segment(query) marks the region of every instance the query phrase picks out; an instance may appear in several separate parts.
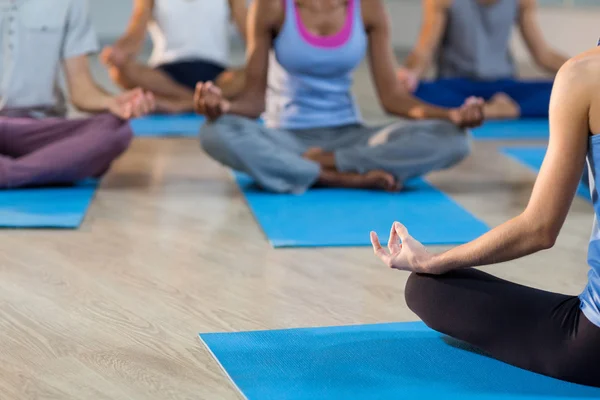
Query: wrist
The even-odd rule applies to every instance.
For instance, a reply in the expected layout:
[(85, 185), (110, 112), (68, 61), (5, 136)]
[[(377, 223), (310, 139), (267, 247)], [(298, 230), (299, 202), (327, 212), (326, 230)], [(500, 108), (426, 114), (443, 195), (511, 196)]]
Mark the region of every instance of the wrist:
[(446, 109), (445, 111), (445, 115), (443, 119), (452, 123), (456, 125), (458, 125), (460, 121), (460, 117), (459, 110), (458, 108), (454, 108), (450, 109)]
[(443, 120), (455, 123), (456, 118), (457, 114), (455, 109), (449, 109), (433, 106), (428, 104), (424, 109), (424, 119), (434, 119)]
[(417, 79), (420, 79), (421, 77), (421, 72), (419, 68), (413, 68), (405, 67), (406, 69), (411, 75)]
[(223, 114), (230, 114), (231, 112), (232, 105), (230, 101), (226, 100), (223, 100), (222, 107)]
[(442, 274), (448, 272), (452, 269), (449, 264), (447, 259), (445, 256), (446, 253), (438, 253), (440, 254), (435, 254), (431, 256), (428, 260), (424, 261), (422, 267), (421, 265), (422, 270), (426, 273), (433, 274)]
[(100, 102), (102, 111), (107, 112), (112, 112), (116, 109), (117, 105), (117, 100), (115, 96), (104, 96), (104, 97)]

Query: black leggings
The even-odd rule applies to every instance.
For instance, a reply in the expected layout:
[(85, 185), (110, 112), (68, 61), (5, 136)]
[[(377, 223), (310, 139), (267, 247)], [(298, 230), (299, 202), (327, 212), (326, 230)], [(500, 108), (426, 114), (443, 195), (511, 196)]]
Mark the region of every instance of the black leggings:
[(578, 297), (547, 292), (506, 281), (474, 269), (466, 269), (439, 276), (412, 274), (407, 283), (405, 293), (407, 304), (429, 327), (441, 333), (470, 344), (492, 357), (515, 366), (566, 381), (600, 387), (600, 328), (592, 324), (580, 311), (580, 301)]

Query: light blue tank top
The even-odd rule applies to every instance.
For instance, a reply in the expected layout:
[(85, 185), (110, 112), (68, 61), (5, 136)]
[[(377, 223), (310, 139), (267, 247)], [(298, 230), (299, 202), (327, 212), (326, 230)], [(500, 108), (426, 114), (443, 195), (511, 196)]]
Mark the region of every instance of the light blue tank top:
[(303, 24), (297, 11), (294, 0), (283, 0), (285, 4), (285, 21), (274, 42), (274, 48), (270, 56), (266, 109), (263, 117), (268, 127), (288, 129), (305, 129), (347, 125), (361, 122), (361, 116), (351, 91), (353, 79), (353, 72), (366, 55), (367, 38), (362, 18), (360, 0), (349, 0), (347, 17), (343, 29), (332, 36), (320, 37), (309, 32)]
[(595, 214), (592, 232), (588, 250), (588, 263), (590, 267), (588, 275), (588, 282), (584, 291), (580, 296), (582, 310), (585, 315), (591, 322), (600, 327), (600, 228), (599, 224), (600, 214), (600, 203), (598, 189), (595, 184), (597, 176), (600, 176), (600, 135), (590, 136), (587, 160), (588, 160), (590, 188)]
[(447, 25), (438, 53), (438, 77), (443, 78), (469, 78), (477, 80), (491, 80), (514, 77), (516, 70), (510, 50), (510, 39), (512, 31), (518, 17), (519, 0), (498, 0), (494, 3), (489, 5), (482, 4), (477, 0), (454, 0), (448, 12)]

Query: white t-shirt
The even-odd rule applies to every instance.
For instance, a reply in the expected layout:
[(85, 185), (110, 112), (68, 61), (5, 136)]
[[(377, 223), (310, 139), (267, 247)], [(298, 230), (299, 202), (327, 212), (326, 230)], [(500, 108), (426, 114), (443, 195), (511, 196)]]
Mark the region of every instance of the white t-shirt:
[(228, 0), (154, 0), (153, 20), (148, 27), (154, 46), (154, 50), (149, 63), (154, 66), (186, 60), (192, 60), (199, 59), (213, 62), (226, 66), (229, 61), (230, 12)]

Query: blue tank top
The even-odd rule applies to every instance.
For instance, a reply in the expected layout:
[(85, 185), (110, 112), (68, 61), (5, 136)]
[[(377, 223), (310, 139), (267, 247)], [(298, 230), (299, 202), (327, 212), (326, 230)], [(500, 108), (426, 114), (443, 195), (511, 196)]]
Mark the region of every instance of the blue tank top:
[(351, 91), (353, 79), (353, 72), (366, 55), (367, 38), (362, 18), (360, 0), (349, 0), (346, 20), (343, 29), (334, 35), (323, 37), (317, 36), (308, 31), (302, 22), (293, 0), (283, 0), (285, 4), (285, 20), (281, 29), (274, 42), (274, 48), (270, 56), (265, 114), (263, 116), (267, 126), (275, 128), (292, 129), (305, 129), (336, 126), (360, 123), (361, 116)]
[(588, 154), (587, 158), (589, 171), (590, 191), (595, 213), (592, 232), (588, 250), (588, 263), (590, 267), (587, 286), (580, 296), (582, 310), (585, 315), (591, 322), (600, 327), (600, 228), (599, 224), (600, 214), (600, 205), (599, 194), (595, 184), (597, 176), (600, 176), (600, 135), (594, 135), (589, 138)]
[(492, 4), (486, 5), (477, 0), (454, 0), (448, 11), (447, 24), (438, 53), (438, 77), (443, 78), (469, 78), (479, 80), (492, 80), (512, 77), (517, 73), (510, 50), (510, 39), (513, 28), (518, 16), (519, 0), (498, 0)]

